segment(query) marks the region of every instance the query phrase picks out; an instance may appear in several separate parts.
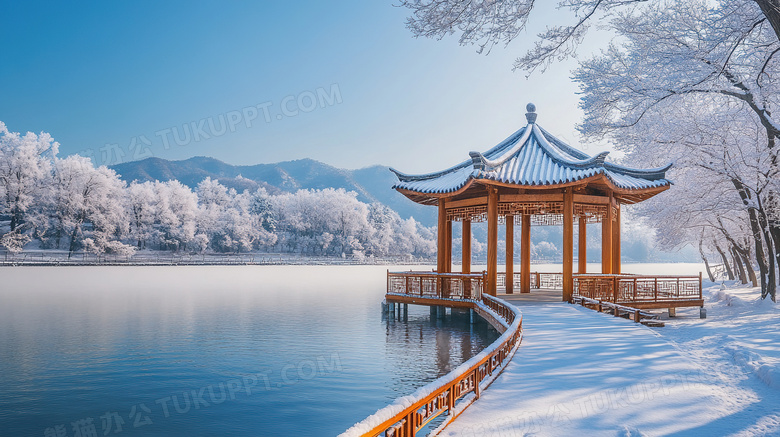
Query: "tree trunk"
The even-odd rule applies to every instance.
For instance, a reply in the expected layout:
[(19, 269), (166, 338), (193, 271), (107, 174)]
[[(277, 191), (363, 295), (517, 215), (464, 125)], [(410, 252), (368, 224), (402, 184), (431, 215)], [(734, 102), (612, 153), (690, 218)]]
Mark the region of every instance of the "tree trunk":
[(735, 268), (739, 276), (740, 282), (743, 284), (747, 284), (747, 278), (744, 266), (742, 265), (742, 261), (734, 246), (730, 246), (730, 252), (734, 264), (734, 268)]
[(780, 39), (780, 0), (754, 0), (758, 5), (765, 16), (771, 25), (779, 41)]
[(79, 233), (80, 229), (80, 222), (78, 222), (74, 227), (71, 237), (68, 256), (68, 259), (70, 259), (73, 253), (76, 249), (76, 239)]
[(718, 243), (713, 242), (714, 245), (717, 251), (720, 255), (722, 260), (729, 280), (734, 280), (735, 276), (730, 266), (727, 258), (725, 254), (722, 250), (717, 244)]
[[(759, 267), (760, 279), (763, 299), (770, 294), (770, 286), (769, 282), (770, 274), (765, 255), (763, 244), (764, 234), (760, 225), (758, 216), (755, 206), (751, 204), (752, 200), (748, 191), (739, 179), (734, 178), (731, 180), (748, 212), (752, 235), (755, 245), (756, 252), (755, 257)], [(777, 284), (771, 284), (771, 293), (774, 294), (774, 289)], [(773, 266), (774, 262), (770, 254), (771, 263)], [(774, 278), (774, 272), (771, 272), (771, 277)]]
[(699, 250), (701, 257), (705, 264), (705, 266), (710, 282), (715, 282), (715, 279), (713, 274), (710, 268), (709, 263), (705, 255), (703, 248), (703, 242), (704, 241), (700, 240), (699, 245)]
[(751, 281), (753, 287), (757, 287), (759, 286), (757, 277), (753, 268), (751, 258), (748, 254), (743, 251), (736, 250), (742, 258), (742, 261), (747, 271), (749, 280)]
[(772, 301), (776, 302), (776, 289), (777, 285), (776, 266), (778, 261), (777, 254), (775, 249), (774, 240), (769, 224), (766, 212), (763, 208), (761, 201), (760, 196), (757, 196), (757, 210), (759, 222), (763, 232), (764, 240), (767, 250), (768, 273), (767, 282), (768, 287), (767, 292), (763, 297), (769, 295)]

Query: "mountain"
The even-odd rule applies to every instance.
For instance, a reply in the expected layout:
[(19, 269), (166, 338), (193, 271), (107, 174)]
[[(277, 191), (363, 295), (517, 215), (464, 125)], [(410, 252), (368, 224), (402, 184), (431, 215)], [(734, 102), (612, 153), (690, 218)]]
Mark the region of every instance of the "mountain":
[(305, 159), (268, 164), (246, 165), (234, 166), (210, 157), (194, 157), (189, 159), (178, 161), (172, 161), (159, 158), (151, 158), (110, 166), (121, 178), (129, 183), (135, 180), (140, 182), (177, 180), (194, 189), (199, 182), (208, 177), (219, 180), (223, 184), (238, 191), (253, 190), (263, 186), (270, 194), (277, 194), (305, 189), (341, 188), (358, 193), (358, 199), (366, 203), (381, 202), (396, 211), (404, 218), (413, 217), (428, 227), (436, 224), (437, 214), (436, 208), (423, 206), (415, 203), (391, 188), (396, 181), (396, 177), (384, 166), (373, 166), (355, 170), (340, 169), (312, 159)]

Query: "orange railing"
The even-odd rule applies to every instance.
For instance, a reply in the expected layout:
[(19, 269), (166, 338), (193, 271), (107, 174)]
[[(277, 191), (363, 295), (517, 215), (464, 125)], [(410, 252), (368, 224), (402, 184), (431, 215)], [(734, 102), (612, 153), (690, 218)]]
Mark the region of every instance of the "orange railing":
[(484, 290), (485, 278), (485, 273), (474, 274), (452, 273), (420, 272), (408, 271), (410, 272), (387, 272), (387, 293), (390, 294), (424, 298), (437, 298), (456, 299), (479, 300)]
[(586, 274), (574, 274), (574, 295), (602, 301), (617, 303), (654, 303), (698, 300), (702, 300), (702, 277), (700, 272), (699, 276), (674, 276), (662, 275), (658, 276), (636, 275)]
[[(413, 436), (436, 418), (447, 412), (448, 420), (453, 420), (467, 407), (480, 396), (481, 391), (488, 387), (511, 359), (522, 339), (522, 315), (516, 308), (497, 298), (483, 294), (480, 299), (473, 301), (473, 309), (481, 315), (503, 333), (497, 340), (479, 354), (446, 375), (419, 389), (410, 395), (399, 399), (345, 431), (341, 436), (362, 436), (409, 437)], [(419, 275), (412, 272), (406, 275), (419, 280)]]

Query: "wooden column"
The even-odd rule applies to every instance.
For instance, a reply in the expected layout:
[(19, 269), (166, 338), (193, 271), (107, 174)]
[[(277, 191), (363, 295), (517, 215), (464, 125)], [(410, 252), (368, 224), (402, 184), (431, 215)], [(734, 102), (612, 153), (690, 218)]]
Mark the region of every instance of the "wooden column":
[(587, 241), (586, 220), (586, 216), (583, 214), (579, 216), (578, 243), (578, 273), (583, 274), (587, 272)]
[(566, 188), (564, 194), (563, 217), (563, 291), (562, 301), (571, 302), (573, 295), (573, 192), (571, 188)]
[(527, 214), (522, 214), (521, 231), (521, 293), (530, 293), (530, 280), (531, 270), (530, 263), (531, 241), (530, 237), (531, 221), (531, 216)]
[(514, 238), (513, 233), (514, 223), (514, 216), (512, 215), (505, 216), (506, 234), (506, 267), (505, 290), (506, 294), (513, 294), (514, 276)]
[(613, 249), (612, 242), (612, 196), (610, 193), (610, 201), (607, 207), (607, 216), (602, 218), (602, 247), (601, 254), (602, 274), (612, 274), (612, 253)]
[(438, 205), (437, 243), (437, 272), (441, 273), (445, 271), (446, 245), (446, 231), (447, 223), (446, 214), (445, 199), (440, 198)]
[(444, 272), (451, 273), (452, 269), (452, 221), (448, 220), (446, 222), (446, 234), (445, 238), (446, 240), (446, 244), (445, 267)]
[(612, 230), (612, 244), (613, 248), (612, 259), (612, 274), (621, 274), (621, 230), (620, 219), (621, 215), (619, 202), (615, 199), (614, 206), (615, 204), (614, 219)]
[(471, 220), (462, 220), (462, 273), (471, 273)]
[(486, 292), (491, 295), (496, 296), (497, 272), (497, 245), (498, 223), (498, 193), (496, 188), (492, 187), (488, 187), (488, 201), (487, 210), (488, 232), (487, 243), (488, 247), (487, 256), (487, 283)]

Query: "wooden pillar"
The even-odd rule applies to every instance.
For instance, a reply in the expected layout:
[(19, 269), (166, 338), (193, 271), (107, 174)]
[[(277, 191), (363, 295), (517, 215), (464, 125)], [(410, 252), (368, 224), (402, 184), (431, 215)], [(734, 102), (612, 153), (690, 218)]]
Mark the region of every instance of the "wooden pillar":
[(613, 248), (612, 257), (612, 274), (621, 274), (621, 230), (620, 219), (621, 215), (619, 202), (615, 199), (614, 206), (615, 204), (614, 220), (612, 228), (612, 244)]
[(530, 293), (530, 280), (531, 270), (530, 263), (531, 241), (530, 237), (531, 221), (531, 216), (527, 214), (522, 214), (521, 231), (521, 293)]
[(488, 203), (487, 210), (488, 232), (488, 239), (487, 243), (488, 247), (487, 256), (487, 283), (486, 292), (491, 295), (496, 296), (497, 274), (497, 247), (498, 225), (498, 193), (496, 188), (492, 187), (488, 187)]
[(506, 294), (513, 294), (514, 276), (514, 238), (513, 233), (514, 225), (514, 216), (512, 215), (505, 216), (506, 232), (506, 269), (505, 290)]
[(612, 253), (613, 249), (612, 242), (612, 196), (610, 193), (610, 201), (607, 206), (607, 216), (602, 218), (602, 247), (601, 254), (602, 274), (612, 274)]
[(441, 273), (445, 271), (446, 245), (446, 231), (447, 223), (446, 214), (445, 199), (441, 198), (440, 197), (438, 205), (437, 243), (437, 272)]
[(462, 273), (471, 273), (471, 220), (462, 220)]
[(578, 273), (583, 274), (587, 272), (587, 241), (586, 220), (586, 216), (583, 214), (579, 216), (578, 243)]
[(570, 302), (573, 297), (573, 193), (572, 188), (566, 188), (564, 194), (563, 217), (563, 291), (562, 301)]
[(447, 219), (446, 224), (446, 229), (445, 244), (446, 251), (445, 260), (445, 272), (450, 273), (452, 270), (452, 221)]

